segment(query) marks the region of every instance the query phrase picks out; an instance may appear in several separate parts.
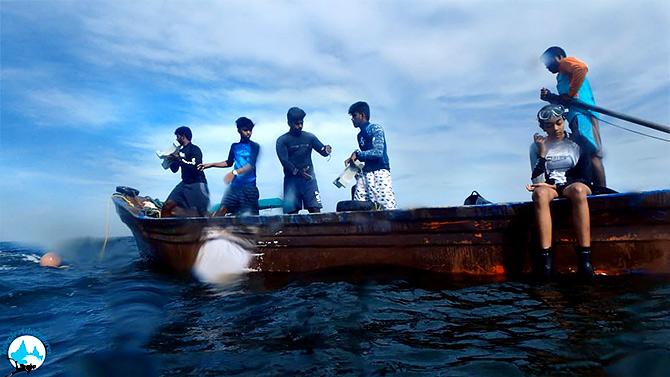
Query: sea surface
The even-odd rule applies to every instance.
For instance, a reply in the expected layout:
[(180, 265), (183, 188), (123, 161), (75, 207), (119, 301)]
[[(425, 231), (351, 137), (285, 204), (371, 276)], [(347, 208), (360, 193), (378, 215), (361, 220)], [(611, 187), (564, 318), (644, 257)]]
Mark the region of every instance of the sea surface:
[[(325, 273), (284, 275), (243, 274), (223, 284), (202, 283), (191, 277), (175, 277), (154, 270), (140, 259), (133, 238), (112, 239), (101, 254), (102, 240), (80, 239), (59, 246), (66, 266), (58, 269), (39, 267), (39, 258), (47, 249), (0, 241), (0, 342), (4, 356), (14, 334), (29, 331), (48, 343), (46, 362), (30, 376), (335, 376), (670, 376), (670, 280), (666, 277), (631, 276), (598, 278), (589, 285), (568, 279), (544, 284), (528, 281), (493, 281), (449, 278), (445, 276), (402, 270), (344, 270)], [(0, 377), (14, 371), (8, 361), (0, 361)]]

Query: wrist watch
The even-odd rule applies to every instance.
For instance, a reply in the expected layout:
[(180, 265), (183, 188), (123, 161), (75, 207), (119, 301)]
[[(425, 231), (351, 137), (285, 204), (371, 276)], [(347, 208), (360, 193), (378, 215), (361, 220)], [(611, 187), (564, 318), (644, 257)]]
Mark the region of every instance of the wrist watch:
[(237, 170), (233, 170), (232, 173), (235, 177), (236, 176), (238, 175), (238, 171)]

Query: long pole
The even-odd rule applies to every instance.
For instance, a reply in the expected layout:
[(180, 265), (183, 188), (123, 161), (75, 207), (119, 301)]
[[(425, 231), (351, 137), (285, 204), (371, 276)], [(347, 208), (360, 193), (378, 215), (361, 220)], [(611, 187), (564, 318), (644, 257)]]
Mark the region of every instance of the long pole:
[(575, 99), (570, 99), (566, 101), (562, 99), (558, 96), (552, 93), (551, 93), (546, 96), (546, 100), (553, 103), (559, 102), (569, 106), (573, 106), (592, 111), (611, 116), (620, 119), (634, 123), (663, 132), (670, 134), (670, 127), (657, 123), (645, 120), (617, 112), (597, 106), (591, 105)]

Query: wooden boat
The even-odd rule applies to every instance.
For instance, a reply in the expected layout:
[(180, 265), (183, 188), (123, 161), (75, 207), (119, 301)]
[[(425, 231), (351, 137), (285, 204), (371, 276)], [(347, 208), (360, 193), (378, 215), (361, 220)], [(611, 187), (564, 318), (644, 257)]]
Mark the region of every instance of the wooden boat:
[[(222, 229), (248, 241), (253, 256), (249, 268), (265, 272), (303, 272), (351, 266), (396, 266), (452, 274), (491, 275), (505, 277), (531, 272), (530, 252), (536, 244), (533, 203), (526, 202), (384, 211), (358, 211), (315, 214), (205, 218), (201, 217), (171, 218), (152, 218), (141, 215), (141, 196), (114, 194), (113, 199), (120, 218), (132, 231), (141, 254), (157, 265), (176, 272), (189, 273), (209, 230)], [(592, 246), (593, 262), (599, 274), (614, 275), (634, 273), (670, 274), (670, 190), (602, 195), (589, 198), (592, 228)], [(553, 202), (555, 266), (558, 273), (567, 273), (575, 270), (574, 236), (568, 201), (561, 199)]]

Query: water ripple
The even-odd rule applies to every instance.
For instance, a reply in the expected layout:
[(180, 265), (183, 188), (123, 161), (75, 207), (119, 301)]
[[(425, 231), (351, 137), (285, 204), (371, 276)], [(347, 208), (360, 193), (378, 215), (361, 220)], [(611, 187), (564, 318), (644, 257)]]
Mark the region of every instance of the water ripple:
[(47, 338), (52, 350), (39, 375), (131, 375), (192, 376), (239, 375), (262, 376), (306, 374), (321, 375), (513, 376), (528, 375), (630, 375), (644, 366), (646, 375), (667, 370), (670, 333), (670, 284), (667, 279), (636, 276), (598, 279), (591, 286), (565, 280), (549, 284), (457, 280), (413, 271), (346, 271), (288, 276), (256, 273), (240, 276), (221, 286), (157, 273), (139, 260), (131, 238), (112, 239), (103, 258), (99, 258), (100, 241), (87, 239), (70, 243), (63, 252), (69, 269), (43, 269), (33, 262), (44, 250), (0, 242), (0, 325), (6, 334), (17, 328), (36, 328)]

